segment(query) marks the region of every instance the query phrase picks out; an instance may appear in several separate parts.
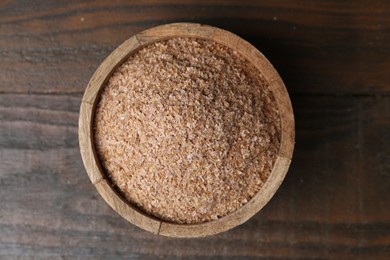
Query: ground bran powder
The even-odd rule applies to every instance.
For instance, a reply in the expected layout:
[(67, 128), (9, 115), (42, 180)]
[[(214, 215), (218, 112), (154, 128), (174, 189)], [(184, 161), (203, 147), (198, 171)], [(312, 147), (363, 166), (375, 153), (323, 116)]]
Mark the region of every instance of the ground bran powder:
[(178, 223), (200, 223), (218, 219), (235, 211), (248, 202), (261, 188), (270, 174), (279, 150), (281, 132), (280, 120), (276, 102), (264, 78), (254, 66), (235, 51), (213, 41), (189, 38), (174, 38), (154, 43), (142, 48), (129, 58), (115, 71), (106, 84), (97, 103), (94, 127), (94, 137), (97, 154), (109, 180), (128, 202), (148, 214), (163, 220)]

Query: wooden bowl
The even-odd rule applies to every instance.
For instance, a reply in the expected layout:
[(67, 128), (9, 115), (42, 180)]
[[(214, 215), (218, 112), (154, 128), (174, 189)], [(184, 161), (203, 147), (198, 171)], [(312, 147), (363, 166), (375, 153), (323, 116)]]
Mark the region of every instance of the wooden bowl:
[[(136, 35), (127, 40), (109, 55), (98, 68), (89, 82), (83, 97), (80, 110), (79, 125), (79, 140), (81, 153), (84, 164), (90, 179), (106, 202), (125, 219), (139, 227), (156, 234), (174, 237), (201, 237), (216, 234), (230, 229), (243, 223), (255, 214), (271, 199), (283, 180), (289, 167), (294, 147), (294, 120), (292, 108), (288, 93), (281, 78), (268, 60), (253, 46), (233, 33), (210, 26), (188, 23), (175, 23), (152, 28)], [(178, 224), (167, 222), (145, 214), (127, 202), (122, 196), (117, 193), (103, 171), (94, 147), (93, 132), (93, 124), (95, 107), (100, 93), (106, 82), (115, 70), (119, 66), (132, 54), (144, 46), (154, 42), (177, 37), (191, 37), (209, 40), (217, 42), (235, 50), (256, 66), (268, 83), (277, 103), (281, 121), (281, 139), (279, 153), (270, 176), (258, 193), (246, 204), (234, 212), (217, 220), (199, 224)]]

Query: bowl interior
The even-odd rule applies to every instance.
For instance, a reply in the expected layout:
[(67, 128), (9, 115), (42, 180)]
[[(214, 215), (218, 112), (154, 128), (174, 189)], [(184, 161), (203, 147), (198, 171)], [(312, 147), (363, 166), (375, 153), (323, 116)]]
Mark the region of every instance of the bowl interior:
[[(181, 23), (158, 26), (140, 33), (127, 40), (109, 55), (96, 71), (90, 81), (84, 94), (80, 110), (79, 127), (79, 133), (80, 149), (85, 167), (90, 178), (100, 194), (113, 209), (130, 222), (144, 229), (157, 234), (176, 237), (198, 237), (211, 235), (225, 231), (243, 223), (255, 214), (271, 199), (283, 180), (290, 164), (294, 145), (294, 121), (292, 108), (288, 93), (281, 78), (268, 60), (254, 47), (247, 42), (230, 32), (213, 27), (196, 24)], [(94, 113), (97, 101), (106, 82), (112, 74), (128, 57), (141, 48), (149, 44), (175, 37), (191, 37), (214, 41), (226, 46), (238, 52), (249, 61), (253, 63), (266, 80), (275, 98), (279, 111), (281, 126), (281, 139), (279, 152), (271, 173), (265, 184), (255, 196), (247, 203), (236, 211), (217, 220), (198, 224), (177, 224), (164, 221), (148, 215), (139, 210), (126, 201), (113, 187), (103, 171), (96, 152), (93, 137)]]

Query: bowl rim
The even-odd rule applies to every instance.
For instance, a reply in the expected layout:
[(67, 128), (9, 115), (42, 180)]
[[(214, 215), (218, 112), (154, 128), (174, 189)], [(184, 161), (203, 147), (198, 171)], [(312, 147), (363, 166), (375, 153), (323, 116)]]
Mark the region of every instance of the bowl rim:
[[(207, 25), (192, 23), (174, 23), (157, 26), (141, 32), (131, 37), (114, 50), (100, 65), (95, 72), (89, 82), (83, 96), (80, 108), (79, 123), (79, 142), (82, 159), (89, 178), (105, 201), (118, 213), (124, 218), (133, 224), (143, 229), (156, 234), (174, 237), (203, 237), (223, 232), (242, 224), (262, 209), (274, 195), (284, 179), (290, 164), (294, 148), (295, 128), (294, 117), (291, 102), (285, 86), (281, 78), (272, 65), (259, 50), (238, 36), (226, 30)], [(146, 214), (130, 204), (116, 191), (110, 181), (106, 177), (99, 162), (94, 145), (93, 134), (94, 113), (97, 100), (104, 85), (112, 74), (128, 57), (141, 48), (151, 43), (177, 37), (190, 37), (214, 41), (235, 50), (256, 66), (267, 82), (276, 100), (281, 122), (281, 139), (279, 152), (271, 173), (264, 185), (250, 201), (236, 211), (217, 220), (196, 224), (178, 224), (165, 221)]]

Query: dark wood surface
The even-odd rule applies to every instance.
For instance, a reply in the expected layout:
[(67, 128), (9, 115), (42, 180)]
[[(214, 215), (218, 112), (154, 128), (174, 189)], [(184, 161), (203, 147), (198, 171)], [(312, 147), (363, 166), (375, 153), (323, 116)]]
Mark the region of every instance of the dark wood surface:
[[(178, 1), (3, 1), (0, 6), (0, 258), (37, 258), (102, 259), (171, 257), (176, 258), (184, 257), (204, 259), (224, 258), (239, 259), (243, 257), (290, 258), (389, 259), (390, 255), (390, 2), (385, 0), (371, 1), (308, 1)], [(79, 154), (77, 131), (78, 112), (82, 94), (90, 77), (99, 64), (115, 47), (135, 33), (152, 26), (176, 21), (201, 22), (227, 29), (247, 39), (267, 56), (279, 71), (291, 95), (296, 119), (296, 148), (290, 170), (282, 186), (268, 205), (248, 222), (226, 233), (202, 239), (173, 239), (156, 236), (141, 230), (125, 221), (106, 205), (88, 179)]]

